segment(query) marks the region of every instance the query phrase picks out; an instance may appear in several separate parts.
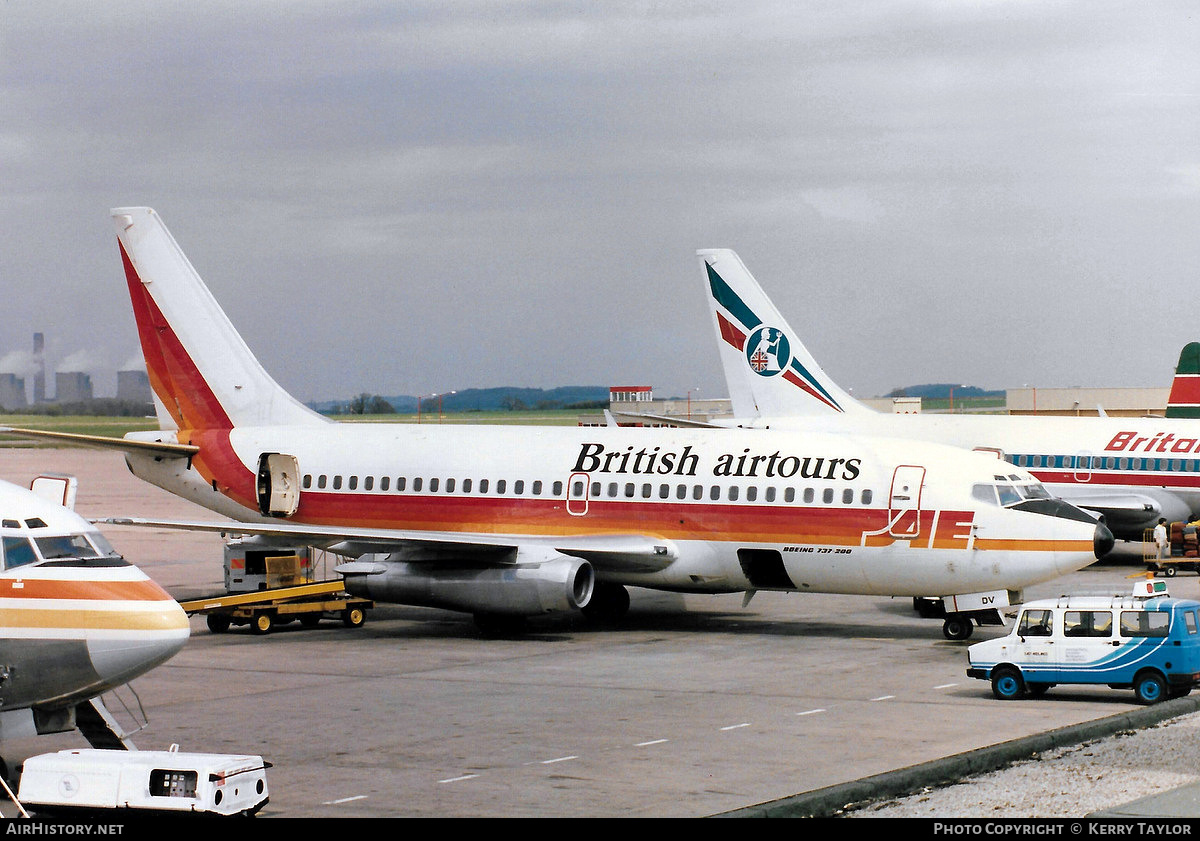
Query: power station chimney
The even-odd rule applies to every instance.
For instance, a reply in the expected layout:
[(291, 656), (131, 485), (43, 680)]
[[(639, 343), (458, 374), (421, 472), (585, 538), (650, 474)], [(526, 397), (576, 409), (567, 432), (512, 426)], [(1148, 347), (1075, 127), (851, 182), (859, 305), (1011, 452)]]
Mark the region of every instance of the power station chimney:
[(33, 352), (35, 369), (33, 403), (37, 405), (45, 402), (45, 370), (44, 347), (44, 335), (39, 332), (33, 335)]

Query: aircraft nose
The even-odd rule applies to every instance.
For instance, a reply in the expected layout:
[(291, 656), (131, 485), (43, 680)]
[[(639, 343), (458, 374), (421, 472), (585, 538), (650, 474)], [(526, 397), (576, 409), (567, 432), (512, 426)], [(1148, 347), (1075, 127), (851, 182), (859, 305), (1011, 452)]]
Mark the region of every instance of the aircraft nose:
[(190, 632), (187, 615), (175, 600), (164, 600), (124, 614), (124, 628), (118, 633), (105, 634), (89, 639), (87, 645), (89, 656), (96, 672), (105, 683), (114, 686), (127, 682), (166, 661), (180, 651), (189, 638)]
[(1115, 539), (1113, 534), (1103, 522), (1099, 522), (1096, 526), (1093, 542), (1094, 552), (1096, 558), (1101, 559), (1111, 551), (1115, 545)]

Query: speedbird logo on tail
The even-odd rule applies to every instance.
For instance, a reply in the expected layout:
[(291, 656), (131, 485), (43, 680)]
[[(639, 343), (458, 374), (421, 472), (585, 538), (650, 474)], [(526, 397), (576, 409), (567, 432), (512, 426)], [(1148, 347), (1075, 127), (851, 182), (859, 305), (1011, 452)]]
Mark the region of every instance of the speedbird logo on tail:
[(839, 412), (845, 411), (825, 387), (792, 355), (789, 340), (782, 329), (768, 325), (736, 294), (709, 262), (705, 261), (711, 294), (717, 305), (716, 318), (722, 340), (743, 353), (750, 368), (756, 375), (763, 377), (779, 376), (827, 406)]

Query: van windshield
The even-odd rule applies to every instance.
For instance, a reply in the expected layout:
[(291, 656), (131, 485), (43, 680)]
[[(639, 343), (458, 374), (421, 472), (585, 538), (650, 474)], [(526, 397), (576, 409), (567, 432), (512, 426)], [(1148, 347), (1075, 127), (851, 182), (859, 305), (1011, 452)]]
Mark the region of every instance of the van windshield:
[(1018, 628), (1018, 634), (1022, 636), (1052, 636), (1052, 629), (1053, 611), (1044, 609), (1030, 609), (1023, 612)]

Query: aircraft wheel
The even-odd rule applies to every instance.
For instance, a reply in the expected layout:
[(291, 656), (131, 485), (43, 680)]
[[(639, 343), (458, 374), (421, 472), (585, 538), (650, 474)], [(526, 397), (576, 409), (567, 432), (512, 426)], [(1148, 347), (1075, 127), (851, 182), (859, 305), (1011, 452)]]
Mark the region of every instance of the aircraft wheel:
[(1152, 671), (1146, 671), (1136, 676), (1133, 688), (1138, 702), (1144, 704), (1153, 704), (1163, 700), (1168, 694), (1168, 689), (1166, 681), (1159, 673)]
[(1025, 685), (1020, 673), (1015, 667), (999, 667), (993, 670), (991, 678), (992, 691), (996, 698), (1002, 700), (1013, 700), (1022, 697), (1025, 693)]
[(473, 616), (476, 625), (482, 633), (488, 636), (504, 636), (522, 633), (525, 627), (525, 618), (520, 616), (513, 616), (498, 614), (478, 613)]
[(943, 625), (943, 635), (948, 639), (958, 641), (969, 639), (973, 632), (973, 624), (969, 618), (961, 615), (952, 615), (947, 617)]
[(228, 630), (231, 624), (230, 617), (226, 614), (210, 613), (206, 615), (206, 624), (210, 631), (214, 633), (223, 633)]
[(597, 582), (594, 588), (592, 596), (588, 604), (581, 609), (585, 617), (590, 620), (605, 622), (620, 619), (628, 612), (630, 601), (628, 590), (622, 585), (602, 582)]
[(274, 624), (274, 620), (271, 614), (266, 612), (256, 614), (251, 623), (252, 630), (255, 634), (262, 635), (268, 634), (272, 629)]
[(351, 628), (357, 628), (364, 624), (366, 616), (365, 610), (360, 607), (348, 607), (342, 613), (342, 621), (345, 626)]

